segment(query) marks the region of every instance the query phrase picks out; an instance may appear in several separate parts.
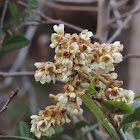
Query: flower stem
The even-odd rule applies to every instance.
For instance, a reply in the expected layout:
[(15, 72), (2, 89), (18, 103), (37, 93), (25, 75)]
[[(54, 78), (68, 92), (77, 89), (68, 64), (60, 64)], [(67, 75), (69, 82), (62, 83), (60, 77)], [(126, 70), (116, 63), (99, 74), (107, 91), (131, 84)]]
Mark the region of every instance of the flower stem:
[(120, 139), (121, 140), (127, 140), (127, 138), (123, 132), (121, 128), (120, 130), (116, 130), (117, 133)]
[(97, 73), (96, 72), (92, 70), (91, 73), (92, 76), (95, 76), (102, 82), (106, 85), (110, 84), (109, 83), (109, 82)]
[[(116, 133), (115, 134), (115, 130), (111, 126), (109, 122), (102, 113), (91, 98), (89, 94), (88, 93), (83, 96), (83, 101), (92, 112), (96, 117), (104, 126), (108, 131), (110, 135), (113, 140), (119, 140), (119, 139)], [(123, 138), (122, 140), (124, 140)]]

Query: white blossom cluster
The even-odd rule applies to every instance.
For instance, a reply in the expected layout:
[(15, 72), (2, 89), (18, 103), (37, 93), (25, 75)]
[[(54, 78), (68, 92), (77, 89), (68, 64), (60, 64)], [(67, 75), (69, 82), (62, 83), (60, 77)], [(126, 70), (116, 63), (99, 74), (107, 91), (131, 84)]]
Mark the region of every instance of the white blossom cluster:
[(121, 51), (123, 50), (123, 45), (118, 41), (117, 41), (112, 44), (100, 44), (96, 42), (93, 45), (90, 41), (90, 37), (93, 35), (91, 31), (85, 30), (78, 35), (77, 34), (73, 34), (71, 35), (67, 33), (64, 34), (64, 26), (65, 25), (61, 24), (59, 26), (55, 25), (54, 26), (54, 31), (57, 31), (51, 35), (51, 39), (52, 43), (50, 45), (51, 48), (55, 48), (55, 53), (56, 53), (54, 57), (55, 61), (55, 63), (49, 63), (51, 64), (45, 63), (40, 63), (38, 62), (34, 65), (38, 68), (38, 72), (37, 70), (35, 76), (36, 81), (40, 81), (43, 85), (45, 82), (50, 83), (52, 79), (55, 83), (55, 76), (60, 80), (64, 82), (68, 82), (72, 77), (73, 73), (75, 73), (80, 70), (82, 70), (86, 73), (88, 73), (92, 71), (90, 70), (94, 70), (97, 72), (103, 72), (107, 73), (110, 71), (114, 71), (114, 63), (118, 63), (122, 61), (122, 56), (120, 52)]
[[(39, 62), (35, 63), (37, 70), (35, 74), (35, 80), (40, 82), (41, 84), (50, 83), (52, 80), (55, 85), (56, 78), (67, 84), (65, 84), (64, 88), (65, 92), (57, 95), (50, 94), (50, 98), (54, 99), (57, 103), (56, 106), (51, 106), (47, 107), (44, 111), (40, 111), (39, 115), (35, 115), (31, 116), (32, 121), (31, 122), (32, 125), (31, 130), (39, 139), (41, 136), (51, 136), (54, 132), (53, 126), (71, 122), (66, 115), (67, 110), (66, 105), (70, 104), (72, 108), (71, 109), (70, 116), (73, 117), (74, 115), (78, 116), (83, 113), (83, 109), (81, 108), (82, 102), (82, 97), (88, 90), (83, 88), (82, 83), (90, 83), (93, 77), (93, 73), (96, 78), (94, 87), (96, 91), (93, 95), (91, 92), (91, 97), (96, 100), (105, 101), (105, 100), (124, 101), (129, 105), (132, 105), (134, 98), (134, 92), (131, 90), (126, 90), (120, 87), (123, 82), (117, 80), (117, 73), (108, 73), (115, 70), (114, 63), (120, 63), (122, 60), (122, 56), (120, 52), (123, 50), (123, 45), (118, 41), (116, 41), (112, 44), (100, 44), (96, 42), (92, 44), (91, 41), (92, 32), (85, 30), (78, 35), (74, 34), (70, 35), (70, 34), (64, 32), (64, 24), (54, 25), (54, 30), (56, 33), (51, 34), (51, 42), (50, 47), (55, 49), (54, 63), (50, 62)], [(105, 89), (102, 88), (101, 83), (105, 81), (106, 86)], [(118, 118), (117, 116), (114, 117)]]
[(125, 101), (128, 105), (132, 105), (133, 104), (134, 96), (135, 93), (131, 90), (126, 90), (122, 88), (115, 87), (113, 88), (108, 88), (106, 91), (106, 95), (108, 96), (110, 100), (121, 101)]
[(57, 106), (47, 106), (45, 110), (41, 110), (39, 113), (39, 115), (32, 115), (31, 118), (32, 119), (31, 124), (32, 124), (31, 128), (31, 132), (35, 134), (35, 135), (38, 139), (42, 136), (49, 136), (49, 137), (53, 135), (51, 134), (55, 134), (55, 132), (53, 126), (62, 124), (66, 123), (70, 123), (71, 120), (67, 118), (66, 111), (67, 113), (67, 108), (61, 106), (57, 109), (59, 110), (55, 110)]
[(60, 93), (55, 96), (55, 95), (50, 94), (50, 98), (52, 98), (57, 102), (59, 102), (64, 106), (68, 105), (66, 104), (70, 104), (72, 105), (71, 116), (77, 115), (78, 116), (82, 114), (83, 113), (83, 109), (79, 107), (82, 105), (82, 97), (84, 94), (85, 93), (81, 85), (82, 81), (77, 79), (76, 77), (72, 82), (70, 82), (64, 86), (65, 92), (66, 93)]

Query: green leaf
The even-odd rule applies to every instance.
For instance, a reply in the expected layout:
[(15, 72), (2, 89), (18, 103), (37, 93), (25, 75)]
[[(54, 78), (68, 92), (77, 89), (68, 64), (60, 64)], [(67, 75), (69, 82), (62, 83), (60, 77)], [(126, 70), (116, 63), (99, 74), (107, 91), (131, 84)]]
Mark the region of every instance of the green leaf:
[(87, 93), (95, 93), (96, 91), (94, 87), (95, 85), (95, 79), (97, 78), (93, 77), (89, 85), (89, 83), (84, 83), (80, 84), (82, 85), (84, 89), (89, 89), (89, 92)]
[(23, 16), (22, 20), (23, 18), (23, 21), (25, 21), (27, 17), (28, 17), (30, 12), (32, 9), (32, 8), (36, 8), (40, 5), (39, 4), (38, 0), (30, 0), (28, 4), (27, 5), (26, 9), (24, 11)]
[(88, 125), (88, 123), (84, 121), (81, 120), (81, 121), (75, 123), (75, 127), (78, 131), (79, 130), (84, 127)]
[(140, 98), (140, 94), (139, 94), (135, 96), (134, 99), (135, 100), (139, 98)]
[(0, 136), (0, 140), (34, 140), (34, 139), (22, 137), (14, 136)]
[(84, 136), (88, 134), (88, 133), (96, 129), (99, 125), (99, 123), (93, 125), (89, 127), (88, 128), (88, 129), (81, 134)]
[(132, 124), (133, 123), (129, 123), (127, 124), (122, 127), (123, 132), (125, 133)]
[(94, 89), (95, 85), (95, 81), (96, 77), (93, 77), (90, 83), (90, 88), (93, 89)]
[(135, 138), (136, 139), (140, 139), (140, 127), (139, 126), (135, 126), (133, 130), (133, 135)]
[(61, 125), (57, 125), (56, 127), (55, 125), (54, 131), (55, 129), (55, 134), (58, 134), (64, 131), (64, 129)]
[[(122, 127), (124, 134), (132, 124), (134, 122), (129, 122), (131, 123), (128, 123)], [(140, 102), (138, 101), (134, 101), (133, 106), (132, 104), (131, 108), (135, 109), (139, 107), (140, 107)], [(123, 120), (128, 116), (129, 115), (124, 115)]]
[(30, 133), (29, 129), (26, 123), (22, 121), (21, 121), (19, 125), (19, 128), (20, 136), (25, 137), (29, 137)]
[(137, 121), (140, 121), (140, 107), (137, 108), (133, 111), (135, 112), (125, 117), (121, 123), (121, 127), (125, 125), (126, 124)]
[(96, 133), (94, 133), (97, 140), (103, 140), (103, 139), (99, 134), (95, 132)]
[(62, 135), (61, 138), (61, 140), (74, 140), (74, 139), (67, 135)]
[(88, 83), (81, 83), (82, 87), (85, 89), (90, 89), (90, 84)]
[(0, 50), (4, 52), (9, 51), (16, 50), (26, 46), (29, 42), (29, 40), (23, 36), (21, 35), (13, 35), (9, 37), (4, 43)]
[(8, 2), (8, 8), (9, 10), (13, 20), (16, 25), (19, 25), (20, 21), (19, 22), (19, 17), (17, 8), (14, 3), (10, 2)]
[(95, 81), (96, 77), (93, 77), (90, 83), (90, 89), (89, 93), (95, 93), (96, 91), (94, 87), (95, 87)]
[(101, 107), (102, 111), (106, 113), (107, 114), (116, 114), (121, 115), (133, 113), (134, 111), (132, 108), (127, 105), (125, 101), (117, 101), (107, 100), (109, 101), (105, 101), (101, 103)]
[(85, 94), (82, 99), (83, 101), (86, 105), (96, 117), (103, 125), (107, 130), (112, 138), (114, 140), (118, 140), (118, 139), (117, 135), (115, 131), (111, 126), (110, 128), (110, 124), (103, 114), (100, 110), (96, 105), (94, 101), (95, 100), (92, 100), (89, 94)]

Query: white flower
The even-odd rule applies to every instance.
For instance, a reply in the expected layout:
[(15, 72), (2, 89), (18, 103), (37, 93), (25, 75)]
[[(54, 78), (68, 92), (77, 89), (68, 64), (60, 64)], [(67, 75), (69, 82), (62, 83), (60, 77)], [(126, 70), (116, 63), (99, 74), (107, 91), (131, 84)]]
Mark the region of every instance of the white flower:
[(43, 75), (40, 81), (41, 84), (45, 84), (47, 78), (46, 74), (43, 74)]
[(66, 117), (65, 121), (66, 123), (70, 123), (72, 121), (70, 119)]
[[(55, 53), (57, 53), (59, 51), (60, 47), (58, 45), (55, 49)], [(56, 55), (55, 54), (55, 56), (56, 56)]]
[(50, 68), (52, 72), (55, 72), (56, 70), (56, 66), (55, 65), (51, 65), (47, 64), (45, 67), (45, 70), (48, 71), (49, 71)]
[(64, 64), (66, 67), (71, 68), (72, 68), (73, 64), (73, 61), (67, 58), (65, 59), (63, 59), (62, 64)]
[(61, 101), (59, 102), (63, 101), (66, 96), (63, 94), (58, 97), (58, 101)]
[(114, 63), (120, 63), (122, 61), (122, 57), (121, 53), (116, 52), (112, 54), (112, 56), (114, 59)]
[(97, 73), (99, 70), (99, 64), (95, 62), (91, 64), (89, 65), (91, 66), (89, 66), (91, 70), (95, 70)]
[(104, 55), (101, 56), (99, 61), (101, 62), (99, 63), (104, 63), (106, 65), (110, 64), (114, 62), (113, 58), (108, 54)]
[(40, 71), (37, 71), (34, 76), (35, 77), (35, 81), (38, 81), (36, 82), (40, 81), (44, 73)]
[(84, 53), (81, 53), (80, 56), (81, 59), (85, 59), (85, 57)]
[(133, 104), (134, 97), (135, 93), (131, 90), (124, 90), (124, 95), (123, 95), (126, 99), (128, 104), (131, 105)]
[(84, 65), (85, 65), (85, 61), (84, 60), (81, 60), (80, 59), (79, 64)]
[(105, 44), (105, 46), (103, 47), (107, 53), (110, 53), (111, 49), (111, 45), (109, 44)]
[(121, 88), (115, 87), (114, 88), (110, 90), (109, 98), (112, 100), (119, 101), (125, 101), (128, 105), (132, 105), (133, 104), (134, 96), (135, 93), (131, 90), (126, 90)]
[(55, 48), (57, 46), (55, 44), (51, 43), (50, 46), (51, 48)]
[(80, 68), (79, 66), (75, 66), (74, 69), (78, 71)]
[(49, 46), (52, 47), (53, 46), (54, 47), (59, 43), (58, 36), (56, 33), (53, 33), (51, 36), (51, 40), (53, 44), (54, 45)]
[(38, 132), (39, 130), (44, 132), (51, 126), (49, 125), (48, 124), (47, 120), (42, 120), (38, 122), (37, 127)]
[[(39, 140), (41, 136), (52, 136), (50, 135), (54, 134), (53, 127), (52, 129), (50, 122), (49, 124), (47, 118), (43, 118), (40, 116), (34, 115), (32, 116), (31, 117), (32, 121), (31, 122), (31, 125), (32, 123), (30, 131), (33, 133), (35, 133), (35, 135)], [(51, 134), (50, 132), (51, 129)]]
[(83, 112), (83, 109), (81, 108), (80, 107), (79, 114), (80, 116)]
[(112, 64), (105, 66), (104, 72), (105, 71), (107, 73), (111, 71), (114, 71), (115, 69), (113, 64)]
[(68, 97), (65, 97), (63, 101), (61, 101), (61, 102), (64, 107), (67, 103), (68, 105)]
[(67, 98), (66, 94), (61, 94), (60, 96), (59, 94), (58, 101), (62, 103), (63, 107), (64, 106), (68, 103), (68, 96)]
[(113, 71), (114, 69), (114, 67), (112, 63), (114, 62), (113, 58), (109, 55), (107, 53), (106, 55), (102, 55), (100, 58), (100, 60), (99, 67), (106, 72)]
[(69, 89), (70, 91), (74, 91), (74, 87), (71, 85), (69, 85)]
[(90, 48), (92, 47), (87, 47), (87, 53), (90, 53), (92, 49)]
[(70, 98), (75, 98), (76, 96), (77, 95), (73, 92), (71, 93), (70, 94)]
[(37, 61), (34, 65), (37, 67), (35, 68), (40, 68), (44, 65), (42, 63), (38, 62)]
[(71, 54), (75, 53), (76, 53), (76, 52), (79, 48), (78, 44), (75, 42), (71, 44), (69, 48), (70, 53), (73, 53)]
[(82, 99), (78, 97), (77, 96), (76, 101), (78, 105), (82, 105)]
[(44, 73), (40, 80), (41, 85), (42, 84), (43, 84), (47, 83), (45, 82), (50, 83), (53, 78), (52, 76), (52, 79), (50, 75), (45, 76), (47, 75), (45, 74)]
[(120, 41), (116, 41), (112, 44), (116, 47), (119, 47), (120, 45)]
[(55, 32), (57, 32), (59, 34), (63, 35), (64, 33), (64, 24), (59, 24), (58, 26), (56, 25), (53, 26)]
[(80, 33), (81, 40), (82, 39), (88, 41), (89, 40), (92, 35), (93, 37), (93, 33), (90, 31), (84, 30), (84, 31)]
[(87, 66), (83, 66), (82, 69), (86, 74), (90, 73), (91, 71), (91, 69)]
[(50, 81), (55, 78), (54, 76), (51, 80), (51, 76), (49, 75), (47, 75), (46, 78), (46, 82), (48, 83), (52, 82)]
[(82, 114), (83, 113), (83, 109), (81, 108), (74, 108), (76, 109), (72, 109), (71, 113), (70, 113), (73, 118), (74, 115), (78, 116)]
[(111, 73), (110, 78), (110, 79), (114, 80), (117, 79), (118, 75), (115, 73)]
[(63, 82), (67, 83), (69, 80), (68, 76), (66, 75), (64, 75), (62, 79)]
[(78, 109), (74, 109), (72, 113), (74, 115), (79, 115), (79, 113)]

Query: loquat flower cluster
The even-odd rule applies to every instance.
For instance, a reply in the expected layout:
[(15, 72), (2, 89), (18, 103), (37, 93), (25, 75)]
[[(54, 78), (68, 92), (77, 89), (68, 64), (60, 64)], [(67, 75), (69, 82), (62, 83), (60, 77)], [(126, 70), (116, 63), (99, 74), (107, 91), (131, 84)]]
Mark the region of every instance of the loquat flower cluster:
[[(83, 83), (89, 84), (95, 75), (95, 87), (96, 93), (94, 94), (91, 93), (91, 97), (92, 99), (104, 101), (104, 100), (125, 101), (128, 105), (132, 105), (134, 97), (134, 92), (131, 90), (126, 90), (119, 87), (124, 83), (121, 81), (117, 81), (117, 73), (109, 73), (115, 70), (114, 65), (116, 63), (120, 63), (122, 60), (122, 56), (120, 52), (123, 51), (123, 45), (118, 41), (113, 42), (115, 43), (109, 44), (101, 44), (97, 42), (91, 43), (91, 37), (93, 33), (87, 30), (85, 30), (78, 35), (76, 33), (71, 35), (64, 32), (64, 24), (59, 25), (54, 25), (53, 27), (55, 32), (51, 36), (51, 42), (50, 47), (55, 49), (54, 63), (50, 62), (39, 62), (35, 63), (37, 70), (35, 74), (35, 80), (40, 82), (41, 84), (50, 83), (52, 80), (55, 85), (56, 79), (60, 80), (65, 83), (66, 83), (64, 87), (65, 93), (60, 93), (57, 95), (50, 94), (50, 98), (56, 101), (56, 105), (46, 107), (46, 109), (39, 112), (39, 115), (35, 115), (31, 116), (32, 121), (31, 131), (39, 138), (42, 136), (50, 136), (55, 133), (53, 127), (56, 125), (61, 125), (65, 123), (70, 123), (70, 121), (67, 117), (66, 113), (68, 112), (67, 106), (69, 103), (72, 107), (70, 111), (70, 116), (72, 117), (75, 115), (79, 116), (83, 113), (83, 109), (81, 108), (83, 95), (87, 93), (88, 89), (83, 88)], [(103, 83), (107, 86), (104, 90), (100, 84)], [(114, 120), (117, 120), (118, 116), (115, 116)]]

